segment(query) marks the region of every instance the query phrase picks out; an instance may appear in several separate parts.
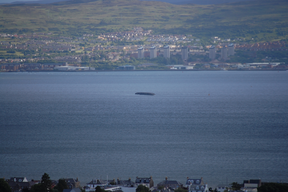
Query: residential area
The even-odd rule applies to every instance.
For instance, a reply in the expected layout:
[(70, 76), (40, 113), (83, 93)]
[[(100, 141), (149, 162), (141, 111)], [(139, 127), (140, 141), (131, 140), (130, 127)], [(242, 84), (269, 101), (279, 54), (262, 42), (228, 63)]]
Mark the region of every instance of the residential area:
[[(212, 188), (207, 183), (203, 178), (191, 178), (187, 177), (185, 182), (183, 185), (181, 182), (167, 178), (167, 177), (157, 184), (154, 182), (152, 177), (137, 177), (134, 179), (129, 178), (123, 180), (118, 178), (110, 180), (106, 179), (93, 179), (87, 183), (82, 183), (76, 178), (62, 178), (58, 180), (50, 180), (49, 174), (45, 173), (40, 180), (35, 180), (33, 179), (29, 180), (25, 177), (12, 177), (8, 179), (2, 179), (1, 185), (9, 185), (12, 192), (35, 192), (39, 187), (45, 183), (48, 185), (49, 189), (48, 191), (61, 192), (98, 192), (99, 190), (105, 192), (137, 192), (141, 191), (154, 192), (214, 192), (254, 192), (261, 191), (261, 187), (270, 185), (271, 183), (266, 182), (262, 182), (261, 179), (255, 179), (245, 180), (241, 183), (234, 182), (230, 184), (220, 184)], [(288, 183), (280, 183), (279, 186), (288, 187)]]
[(69, 71), (128, 70), (288, 70), (288, 59), (287, 54), (288, 50), (287, 43), (283, 41), (256, 43), (249, 43), (240, 38), (232, 39), (226, 38), (212, 37), (208, 40), (200, 39), (189, 35), (153, 34), (153, 30), (145, 30), (141, 27), (134, 27), (132, 30), (120, 32), (106, 33), (97, 36), (93, 34), (84, 34), (80, 37), (72, 37), (56, 36), (51, 33), (15, 34), (0, 34), (0, 64), (2, 72), (21, 71), (54, 71), (65, 70)]

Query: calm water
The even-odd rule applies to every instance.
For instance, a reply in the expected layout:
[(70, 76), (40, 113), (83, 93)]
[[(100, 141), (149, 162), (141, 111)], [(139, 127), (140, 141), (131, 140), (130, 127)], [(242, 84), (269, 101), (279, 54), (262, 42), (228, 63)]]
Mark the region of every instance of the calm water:
[[(187, 176), (191, 178), (203, 178), (211, 187), (221, 183), (241, 182), (245, 179), (260, 178), (264, 181), (288, 181), (288, 72), (224, 72), (106, 72), (68, 73), (64, 72), (54, 73), (0, 73), (0, 177), (25, 176), (29, 179), (40, 179), (45, 171), (54, 179), (65, 177), (78, 177), (82, 185), (94, 178), (123, 179), (152, 176), (156, 184), (166, 177), (184, 182)], [(134, 94), (141, 91), (154, 92), (156, 96), (143, 96)]]

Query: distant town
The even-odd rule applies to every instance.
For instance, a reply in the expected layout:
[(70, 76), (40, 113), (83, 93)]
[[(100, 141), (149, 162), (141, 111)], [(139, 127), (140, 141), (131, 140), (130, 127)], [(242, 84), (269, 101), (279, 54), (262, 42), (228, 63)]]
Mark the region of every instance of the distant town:
[[(29, 180), (25, 177), (12, 177), (9, 179), (0, 179), (0, 186), (1, 192), (41, 192), (49, 191), (54, 192), (237, 192), (266, 192), (265, 189), (270, 187), (270, 190), (274, 188), (275, 190), (280, 192), (287, 191), (288, 187), (288, 183), (278, 183), (262, 182), (261, 179), (255, 179), (245, 180), (241, 183), (234, 182), (230, 184), (220, 184), (213, 188), (208, 185), (202, 178), (186, 178), (186, 182), (183, 184), (178, 181), (165, 178), (159, 183), (155, 185), (152, 177), (137, 177), (134, 179), (128, 178), (127, 180), (117, 179), (107, 180), (109, 179), (92, 179), (89, 183), (81, 184), (78, 178), (62, 178), (58, 180), (51, 180), (48, 174), (44, 173), (41, 179), (33, 179)], [(7, 190), (2, 191), (5, 187), (6, 185)], [(44, 185), (44, 188), (40, 188)]]
[(129, 31), (106, 33), (97, 36), (92, 34), (84, 34), (80, 37), (73, 37), (57, 36), (50, 33), (16, 34), (0, 34), (0, 64), (2, 72), (29, 71), (80, 71), (115, 70), (288, 70), (287, 57), (288, 47), (285, 41), (253, 43), (253, 39), (250, 40), (238, 38), (234, 39), (214, 37), (208, 40), (196, 38), (191, 35), (183, 35), (153, 34), (153, 30), (145, 30), (141, 27), (135, 27)]

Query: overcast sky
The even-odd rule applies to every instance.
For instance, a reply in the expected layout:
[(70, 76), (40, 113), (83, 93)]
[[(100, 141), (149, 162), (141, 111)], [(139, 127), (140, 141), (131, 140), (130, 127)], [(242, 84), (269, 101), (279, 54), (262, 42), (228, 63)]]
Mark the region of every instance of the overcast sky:
[[(9, 3), (17, 1), (29, 1), (27, 0), (0, 0), (0, 3)], [(38, 1), (36, 0), (28, 0), (31, 1)]]
[[(239, 1), (246, 1), (244, 0), (147, 0), (150, 1), (162, 1), (166, 2), (173, 3), (177, 4), (181, 2), (181, 3), (185, 2), (185, 3), (189, 2), (199, 4), (214, 4), (223, 3)], [(0, 0), (0, 3), (11, 3), (17, 1), (17, 2), (24, 1), (40, 1), (38, 0)], [(61, 0), (50, 0), (54, 2), (57, 1), (63, 1)], [(46, 1), (47, 3), (47, 0)]]
[[(16, 0), (0, 0), (0, 3), (7, 3), (14, 2)], [(27, 1), (25, 0), (17, 0), (20, 1)]]

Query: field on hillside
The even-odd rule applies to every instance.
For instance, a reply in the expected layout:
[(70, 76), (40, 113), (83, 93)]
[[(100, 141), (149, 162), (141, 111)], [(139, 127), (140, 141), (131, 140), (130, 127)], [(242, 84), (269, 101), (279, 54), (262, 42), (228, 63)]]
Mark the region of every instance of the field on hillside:
[(174, 34), (191, 34), (197, 37), (208, 38), (215, 36), (231, 38), (238, 37), (257, 38), (259, 41), (288, 39), (288, 1), (284, 0), (279, 0), (275, 1), (269, 0), (253, 1), (237, 3), (217, 5), (173, 5), (168, 3), (147, 1), (131, 0), (97, 0), (92, 2), (74, 3), (73, 1), (44, 5), (6, 5), (0, 6), (0, 33), (18, 33), (45, 32), (49, 31), (61, 35), (81, 35), (85, 33), (99, 34), (107, 32), (128, 30), (136, 26), (140, 26), (146, 29), (152, 29), (155, 33)]

